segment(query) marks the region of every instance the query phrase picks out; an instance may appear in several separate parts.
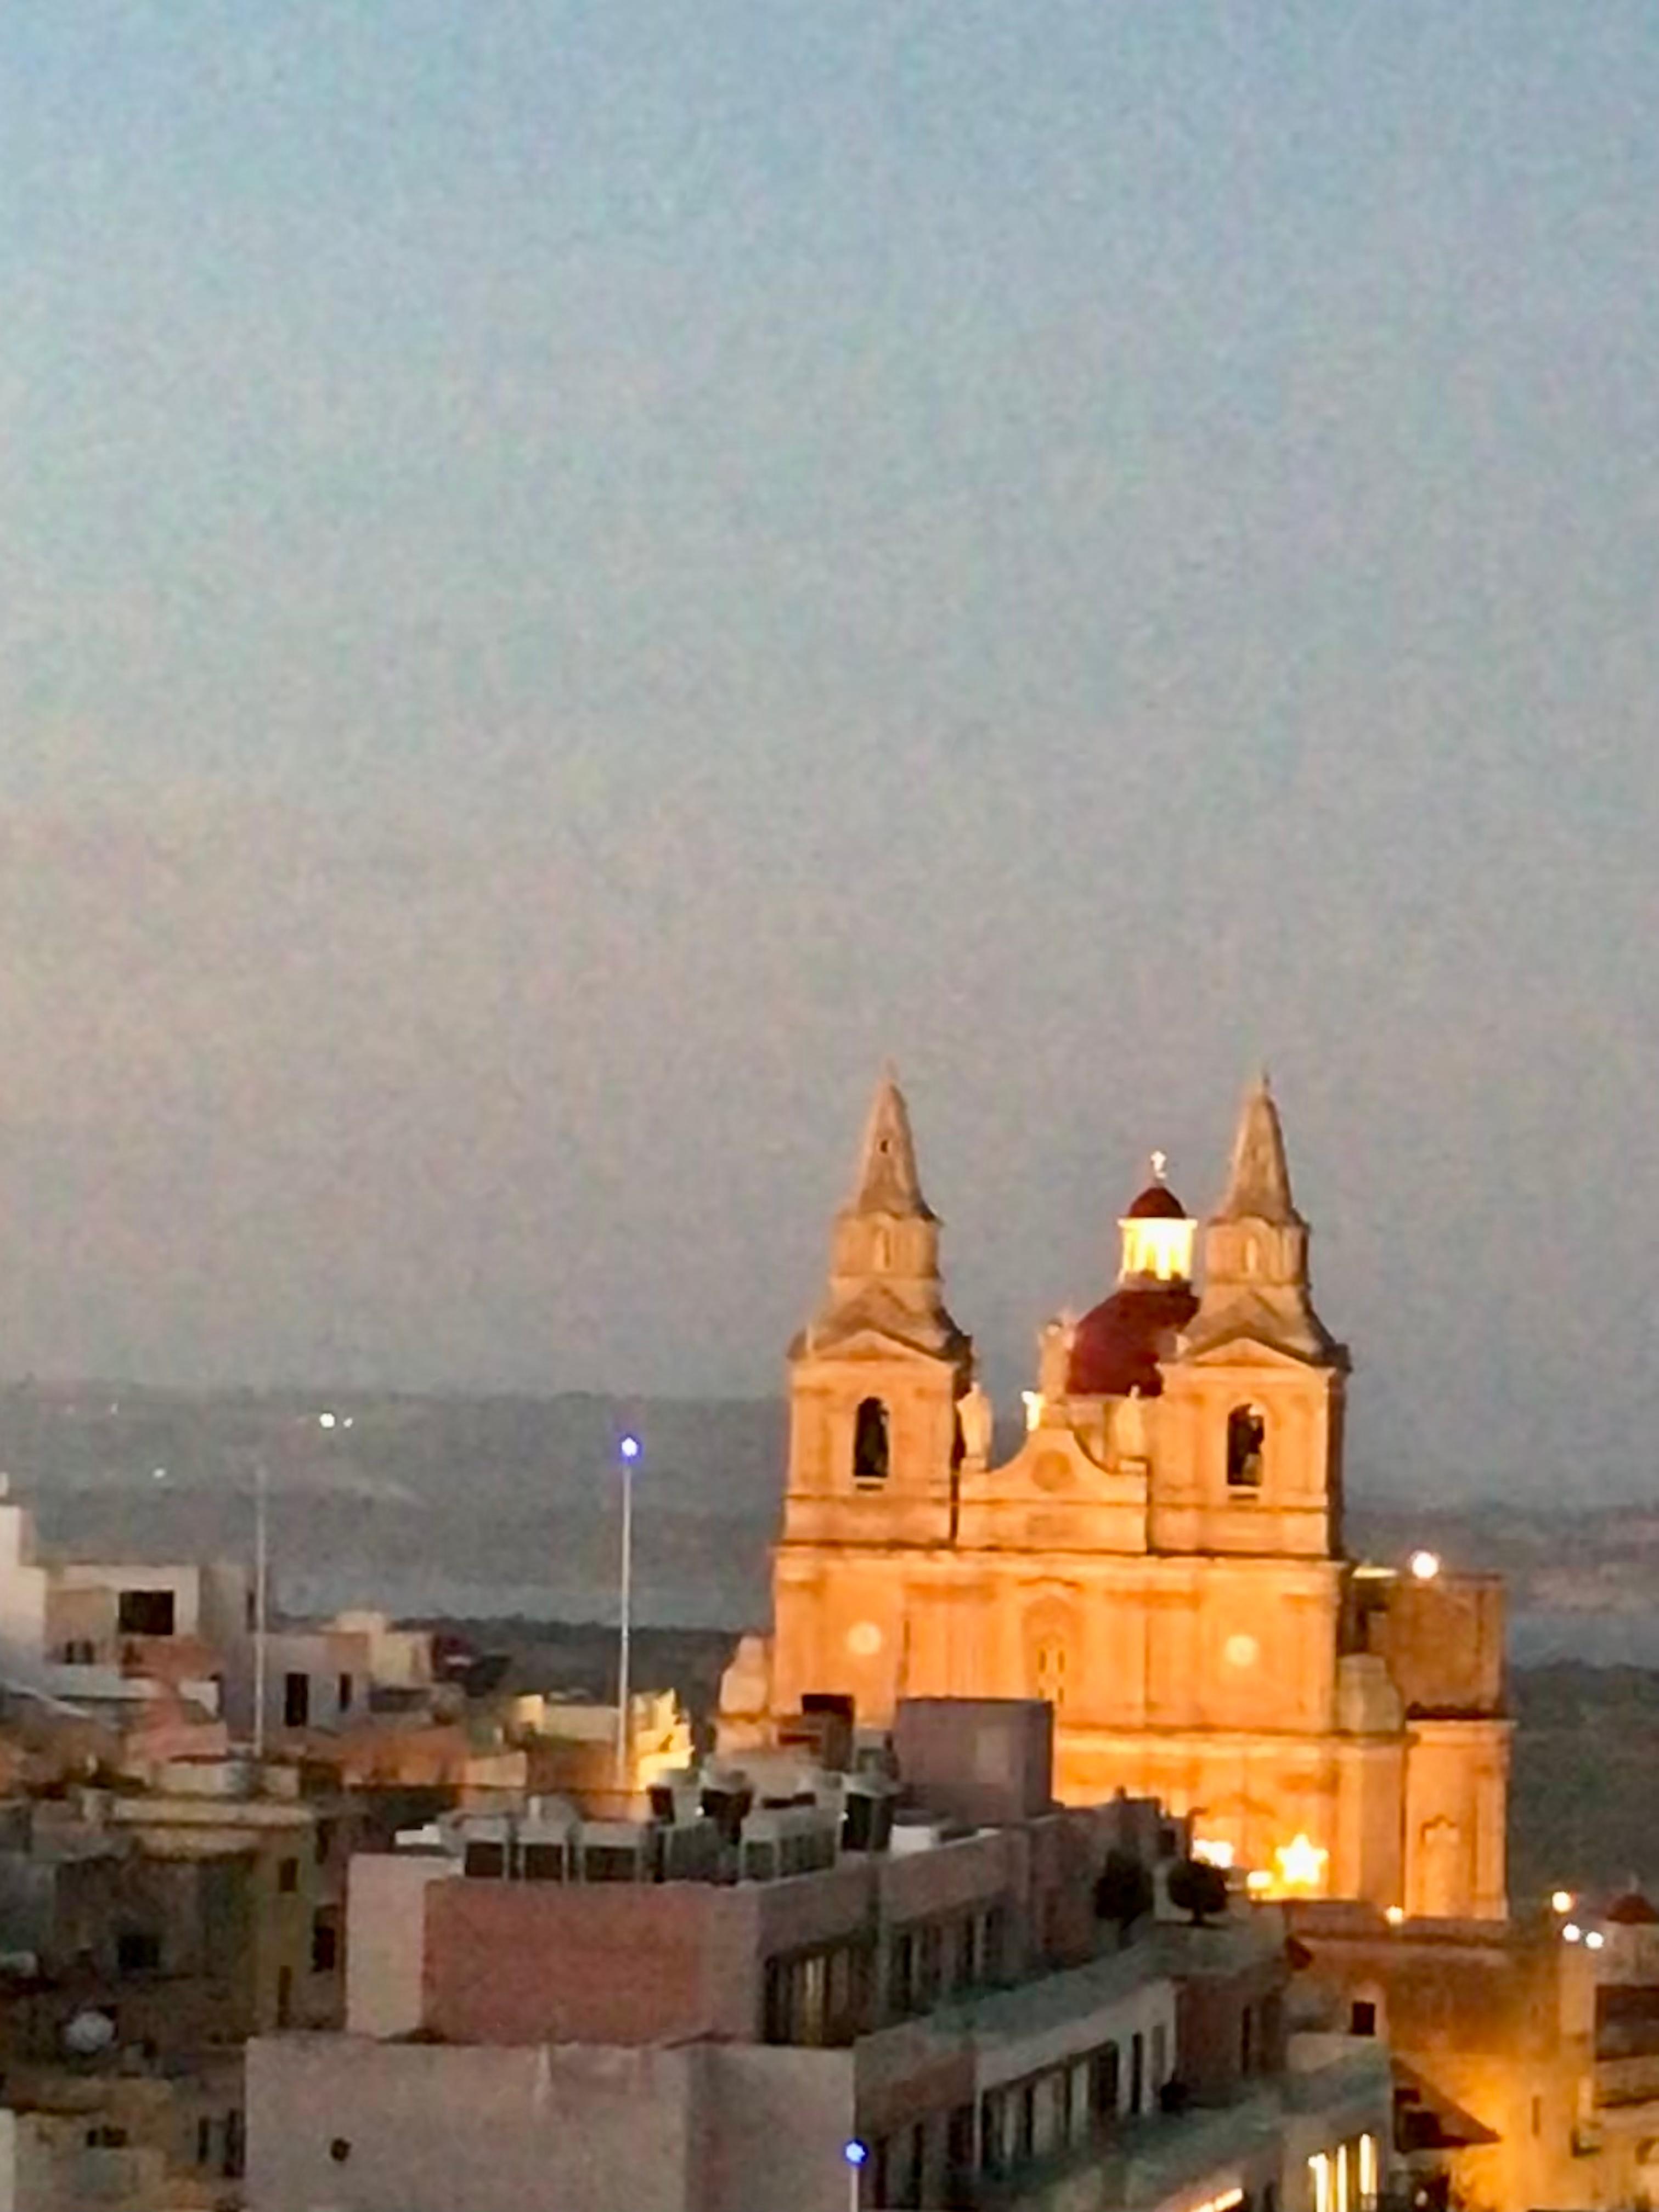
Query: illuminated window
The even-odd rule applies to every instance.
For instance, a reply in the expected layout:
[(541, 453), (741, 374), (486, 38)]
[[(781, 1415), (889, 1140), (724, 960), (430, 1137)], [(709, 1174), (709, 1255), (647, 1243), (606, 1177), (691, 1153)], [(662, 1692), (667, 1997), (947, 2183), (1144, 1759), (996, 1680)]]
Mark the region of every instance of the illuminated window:
[(1379, 2183), (1377, 2137), (1364, 2133), (1358, 2138), (1358, 2185), (1362, 2203), (1373, 2205), (1377, 2197)]
[(888, 1478), (890, 1462), (889, 1422), (886, 1407), (880, 1400), (872, 1397), (861, 1401), (857, 1409), (854, 1443), (854, 1470), (855, 1480), (860, 1483), (882, 1483)]
[(1253, 1404), (1235, 1407), (1229, 1415), (1227, 1431), (1227, 1482), (1229, 1490), (1249, 1493), (1258, 1491), (1261, 1486), (1266, 1424), (1266, 1417), (1261, 1409)]
[(1312, 2193), (1312, 2212), (1333, 2212), (1332, 2160), (1328, 2154), (1320, 2151), (1309, 2158), (1308, 2166)]

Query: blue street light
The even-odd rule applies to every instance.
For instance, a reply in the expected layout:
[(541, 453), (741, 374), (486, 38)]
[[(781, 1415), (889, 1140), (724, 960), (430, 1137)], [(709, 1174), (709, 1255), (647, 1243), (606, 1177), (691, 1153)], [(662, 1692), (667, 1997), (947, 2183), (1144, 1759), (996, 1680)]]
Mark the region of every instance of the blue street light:
[(860, 2212), (860, 2173), (870, 2155), (869, 2146), (861, 2140), (854, 2137), (843, 2144), (842, 2155), (848, 2169), (848, 2212)]

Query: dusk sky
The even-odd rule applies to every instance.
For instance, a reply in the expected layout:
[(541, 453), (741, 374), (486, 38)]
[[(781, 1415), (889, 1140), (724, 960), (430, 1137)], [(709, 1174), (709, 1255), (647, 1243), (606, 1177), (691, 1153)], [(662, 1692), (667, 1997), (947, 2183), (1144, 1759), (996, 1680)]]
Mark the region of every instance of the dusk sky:
[(1113, 3), (452, 0), (39, 0), (0, 12), (0, 1373), (714, 1393), (775, 1390), (786, 1341), (815, 1297), (872, 1084), (890, 1054), (908, 1090), (956, 1309), (1007, 1401), (1047, 1313), (1101, 1296), (1115, 1266), (1115, 1218), (1158, 1145), (1190, 1206), (1214, 1200), (1244, 1079), (1272, 1066), (1327, 1322), (1355, 1348), (1355, 1467), (1376, 1486), (1555, 1497), (1659, 1494), (1659, 14), (1650, 0)]

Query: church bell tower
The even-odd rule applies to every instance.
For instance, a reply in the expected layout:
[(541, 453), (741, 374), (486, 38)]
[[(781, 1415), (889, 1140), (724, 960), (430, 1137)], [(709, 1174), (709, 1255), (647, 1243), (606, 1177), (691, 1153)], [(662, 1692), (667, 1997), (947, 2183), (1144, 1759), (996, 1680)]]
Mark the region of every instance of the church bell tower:
[(1340, 1557), (1341, 1550), (1342, 1415), (1348, 1355), (1327, 1331), (1312, 1305), (1308, 1265), (1309, 1230), (1295, 1206), (1278, 1109), (1264, 1074), (1250, 1087), (1241, 1109), (1225, 1193), (1205, 1229), (1202, 1295), (1164, 1372), (1164, 1452), (1150, 1503), (1150, 1538), (1156, 1551)]
[(903, 1686), (904, 1563), (953, 1539), (963, 1443), (957, 1407), (972, 1385), (972, 1346), (944, 1304), (939, 1264), (939, 1223), (922, 1195), (907, 1104), (890, 1069), (880, 1079), (868, 1117), (851, 1196), (835, 1218), (826, 1295), (789, 1350), (789, 1474), (775, 1581), (781, 1695), (787, 1700), (805, 1689), (842, 1689), (858, 1695), (861, 1712), (885, 1711)]

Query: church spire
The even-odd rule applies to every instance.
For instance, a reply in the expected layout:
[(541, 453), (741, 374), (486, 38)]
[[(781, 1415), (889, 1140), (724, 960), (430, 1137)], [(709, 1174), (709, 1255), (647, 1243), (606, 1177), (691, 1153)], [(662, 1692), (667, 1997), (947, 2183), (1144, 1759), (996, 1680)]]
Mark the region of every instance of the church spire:
[(950, 1357), (966, 1356), (967, 1342), (944, 1306), (939, 1276), (939, 1223), (922, 1194), (908, 1108), (890, 1064), (881, 1073), (865, 1127), (852, 1194), (834, 1220), (828, 1296), (809, 1328), (806, 1340), (819, 1349), (834, 1340), (870, 1327), (931, 1351), (948, 1347)]
[(1254, 1221), (1285, 1227), (1301, 1224), (1294, 1206), (1281, 1124), (1264, 1067), (1248, 1090), (1242, 1107), (1234, 1142), (1228, 1186), (1213, 1219), (1226, 1222)]
[(922, 1196), (908, 1108), (890, 1060), (884, 1066), (865, 1130), (854, 1192), (848, 1213), (861, 1216), (879, 1213), (891, 1218), (933, 1223), (936, 1219)]
[(1264, 1070), (1249, 1086), (1241, 1107), (1224, 1194), (1206, 1227), (1204, 1279), (1200, 1308), (1182, 1338), (1189, 1352), (1232, 1335), (1247, 1334), (1320, 1364), (1346, 1358), (1317, 1318), (1310, 1299), (1308, 1262), (1309, 1226), (1295, 1208), (1280, 1118)]

